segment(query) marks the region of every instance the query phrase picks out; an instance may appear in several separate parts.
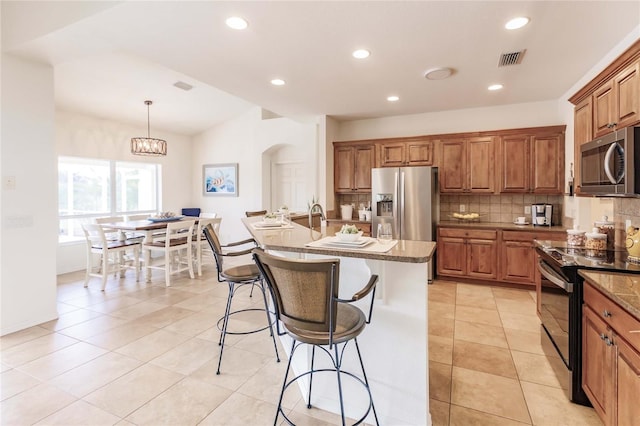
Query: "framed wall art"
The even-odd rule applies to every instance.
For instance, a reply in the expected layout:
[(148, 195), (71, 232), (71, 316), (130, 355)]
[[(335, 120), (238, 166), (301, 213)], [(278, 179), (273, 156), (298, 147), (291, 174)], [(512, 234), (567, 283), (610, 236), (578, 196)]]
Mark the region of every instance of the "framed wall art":
[(238, 163), (230, 163), (228, 164), (213, 164), (203, 165), (203, 195), (208, 196), (238, 196)]

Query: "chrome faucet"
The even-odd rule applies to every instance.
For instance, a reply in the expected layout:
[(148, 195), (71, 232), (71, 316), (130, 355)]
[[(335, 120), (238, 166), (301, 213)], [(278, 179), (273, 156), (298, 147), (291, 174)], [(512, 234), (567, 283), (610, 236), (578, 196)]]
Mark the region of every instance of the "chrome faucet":
[(323, 210), (322, 206), (318, 203), (314, 203), (309, 209), (308, 217), (309, 221), (309, 227), (312, 231), (313, 229), (313, 220), (312, 215), (315, 208), (318, 207), (320, 211), (321, 217), (321, 221), (326, 221), (326, 217)]

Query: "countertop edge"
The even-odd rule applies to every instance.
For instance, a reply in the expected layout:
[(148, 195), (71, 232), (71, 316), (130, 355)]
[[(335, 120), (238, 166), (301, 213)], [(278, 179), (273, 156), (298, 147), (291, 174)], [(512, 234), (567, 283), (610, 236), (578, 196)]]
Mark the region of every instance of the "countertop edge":
[[(436, 249), (436, 243), (432, 241), (420, 241), (400, 240), (397, 245), (387, 252), (354, 251), (306, 246), (305, 244), (321, 238), (323, 234), (295, 223), (291, 223), (292, 227), (283, 232), (290, 231), (289, 241), (284, 242), (280, 240), (279, 234), (272, 234), (269, 242), (264, 231), (257, 231), (250, 224), (262, 218), (243, 218), (242, 221), (248, 231), (262, 249), (268, 250), (325, 255), (339, 257), (361, 258), (367, 260), (377, 260), (408, 263), (427, 263), (431, 260)], [(328, 226), (325, 235), (331, 235), (341, 228)], [(404, 254), (403, 252), (412, 250), (419, 253)], [(270, 230), (269, 232), (282, 232)]]
[(616, 279), (621, 280), (625, 280), (635, 278), (639, 284), (640, 282), (640, 275), (634, 274), (607, 272), (600, 272), (589, 270), (582, 270), (578, 273), (587, 280), (592, 285), (598, 289), (602, 293), (639, 321), (640, 321), (640, 299), (637, 304), (625, 299), (615, 292), (610, 289), (604, 282), (605, 279), (610, 280)]
[(568, 228), (560, 225), (548, 226), (522, 225), (518, 225), (514, 223), (494, 222), (480, 222), (448, 221), (439, 221), (437, 225), (439, 227), (477, 228), (483, 229), (485, 228), (499, 230), (510, 230), (528, 232), (565, 232)]

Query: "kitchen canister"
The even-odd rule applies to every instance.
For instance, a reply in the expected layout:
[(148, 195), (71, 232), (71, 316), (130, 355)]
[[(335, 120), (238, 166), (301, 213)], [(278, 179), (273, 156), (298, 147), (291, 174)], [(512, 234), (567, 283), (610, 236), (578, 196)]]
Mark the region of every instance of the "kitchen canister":
[(341, 205), (341, 219), (344, 220), (350, 220), (352, 219), (353, 211), (353, 206), (351, 205)]
[(615, 223), (608, 220), (608, 216), (602, 216), (602, 220), (594, 222), (594, 227), (597, 228), (599, 233), (607, 234), (607, 250), (614, 250), (615, 240)]
[(586, 237), (586, 231), (580, 230), (576, 224), (573, 229), (567, 229), (567, 245), (573, 247), (580, 247), (584, 245)]

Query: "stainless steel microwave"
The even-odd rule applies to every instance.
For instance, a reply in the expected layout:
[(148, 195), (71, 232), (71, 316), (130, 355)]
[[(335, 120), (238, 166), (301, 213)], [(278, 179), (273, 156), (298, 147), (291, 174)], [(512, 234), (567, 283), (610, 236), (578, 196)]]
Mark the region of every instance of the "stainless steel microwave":
[(640, 166), (640, 126), (624, 128), (582, 145), (581, 148), (580, 189), (581, 193), (599, 196), (617, 196), (640, 197), (640, 170), (635, 169)]

